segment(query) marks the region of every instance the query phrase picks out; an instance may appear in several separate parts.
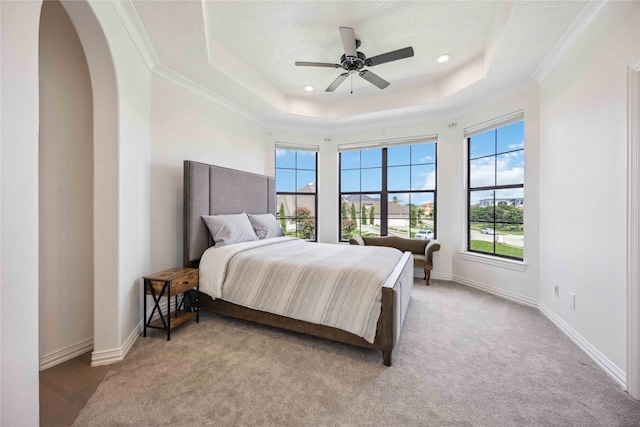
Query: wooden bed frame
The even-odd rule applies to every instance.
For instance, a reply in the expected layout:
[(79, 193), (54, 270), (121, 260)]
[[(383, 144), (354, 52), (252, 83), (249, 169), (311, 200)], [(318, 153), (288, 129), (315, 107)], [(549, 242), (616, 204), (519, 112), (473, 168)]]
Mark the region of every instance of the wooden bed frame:
[[(184, 161), (184, 266), (198, 268), (202, 254), (213, 244), (208, 230), (201, 218), (202, 215), (233, 214), (245, 212), (253, 214), (268, 213), (276, 214), (275, 178), (191, 161)], [(382, 287), (382, 306), (374, 343), (369, 343), (363, 338), (339, 329), (289, 318), (244, 307), (219, 299), (213, 299), (204, 293), (200, 295), (201, 307), (221, 314), (353, 345), (382, 351), (384, 364), (388, 366), (392, 365), (392, 353), (398, 341), (409, 303), (413, 282), (413, 260), (410, 252), (405, 252)]]

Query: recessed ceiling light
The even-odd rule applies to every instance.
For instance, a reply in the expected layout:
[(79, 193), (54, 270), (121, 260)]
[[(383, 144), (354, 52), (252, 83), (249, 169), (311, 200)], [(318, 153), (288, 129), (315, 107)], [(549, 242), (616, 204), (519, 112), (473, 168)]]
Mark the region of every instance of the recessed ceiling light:
[(310, 85), (306, 85), (305, 87), (304, 85), (304, 90), (309, 92), (314, 90), (314, 86)]
[(438, 56), (436, 60), (437, 62), (442, 63), (446, 62), (451, 59), (452, 56), (449, 54), (443, 54), (439, 56)]

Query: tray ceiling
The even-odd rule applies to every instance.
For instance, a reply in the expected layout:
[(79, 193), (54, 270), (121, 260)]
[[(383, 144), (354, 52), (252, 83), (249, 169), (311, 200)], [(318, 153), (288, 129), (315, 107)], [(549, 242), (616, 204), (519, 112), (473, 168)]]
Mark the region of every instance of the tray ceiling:
[[(191, 86), (214, 94), (269, 123), (343, 123), (355, 120), (405, 114), (450, 114), (466, 105), (477, 104), (499, 93), (508, 93), (532, 83), (534, 73), (572, 27), (588, 3), (576, 1), (467, 1), (203, 1), (133, 1), (128, 9), (129, 21), (140, 23), (137, 28), (156, 62), (154, 66), (190, 82)], [(343, 70), (330, 68), (296, 67), (294, 61), (337, 62), (344, 52), (338, 30), (340, 26), (352, 27), (362, 44), (358, 50), (372, 56), (409, 46), (414, 47), (414, 57), (372, 67), (372, 71), (392, 84), (383, 91), (355, 75), (352, 86), (349, 78), (333, 93), (324, 90)], [(449, 62), (442, 64), (435, 62), (437, 56), (445, 53), (453, 55)], [(310, 93), (303, 90), (304, 85), (313, 85), (316, 89)]]

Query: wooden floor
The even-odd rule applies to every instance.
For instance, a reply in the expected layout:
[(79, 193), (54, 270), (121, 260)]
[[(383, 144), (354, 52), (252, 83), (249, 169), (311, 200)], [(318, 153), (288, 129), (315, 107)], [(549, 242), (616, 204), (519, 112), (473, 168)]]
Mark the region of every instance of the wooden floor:
[(94, 392), (108, 371), (110, 366), (91, 367), (91, 351), (61, 364), (40, 372), (39, 376), (40, 392), (40, 426), (46, 427), (71, 426), (81, 410)]

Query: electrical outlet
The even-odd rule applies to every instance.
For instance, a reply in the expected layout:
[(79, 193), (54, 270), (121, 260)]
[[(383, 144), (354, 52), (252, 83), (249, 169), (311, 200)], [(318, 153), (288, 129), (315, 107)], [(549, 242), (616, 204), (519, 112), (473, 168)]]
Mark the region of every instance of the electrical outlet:
[(572, 292), (570, 292), (569, 295), (569, 302), (570, 308), (575, 309), (575, 294)]
[(554, 293), (557, 298), (559, 295), (559, 285), (555, 285), (554, 288)]

